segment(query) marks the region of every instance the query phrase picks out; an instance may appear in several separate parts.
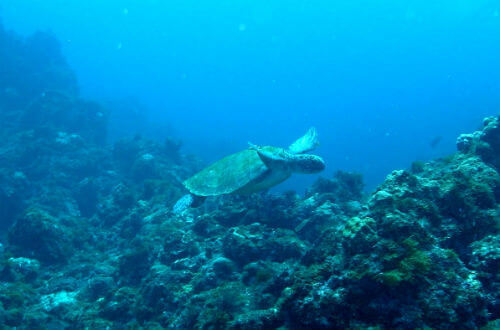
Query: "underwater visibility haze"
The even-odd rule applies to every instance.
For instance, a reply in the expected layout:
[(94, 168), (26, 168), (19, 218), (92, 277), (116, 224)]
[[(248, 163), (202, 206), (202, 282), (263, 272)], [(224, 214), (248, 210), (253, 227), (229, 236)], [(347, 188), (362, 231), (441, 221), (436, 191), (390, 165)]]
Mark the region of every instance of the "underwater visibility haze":
[(496, 0), (384, 1), (284, 1), (128, 0), (124, 1), (0, 0), (0, 328), (13, 329), (407, 329), (500, 329), (500, 3)]
[[(3, 0), (0, 5), (0, 14), (7, 28), (27, 36), (37, 30), (52, 31), (60, 41), (65, 56), (77, 74), (82, 95), (126, 104), (132, 99), (146, 107), (150, 120), (161, 127), (134, 127), (131, 119), (128, 133), (133, 135), (139, 129), (143, 134), (174, 135), (182, 140), (187, 150), (210, 162), (242, 149), (248, 142), (286, 146), (310, 126), (316, 126), (321, 136), (322, 152), (330, 173), (339, 169), (355, 170), (363, 173), (369, 187), (374, 188), (391, 169), (408, 166), (413, 160), (426, 160), (452, 152), (456, 134), (477, 128), (476, 123), (499, 108), (500, 46), (498, 1), (472, 0), (426, 2), (418, 1), (260, 1), (109, 1)], [(303, 191), (311, 180), (284, 186)], [(442, 142), (432, 148), (431, 142), (438, 136), (443, 136)]]

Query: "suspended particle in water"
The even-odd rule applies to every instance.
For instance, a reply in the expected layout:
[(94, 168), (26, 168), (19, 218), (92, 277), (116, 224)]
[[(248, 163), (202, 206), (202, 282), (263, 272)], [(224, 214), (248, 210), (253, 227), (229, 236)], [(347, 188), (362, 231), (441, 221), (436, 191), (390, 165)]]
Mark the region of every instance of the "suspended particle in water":
[(124, 45), (120, 42), (118, 42), (116, 46), (117, 51), (118, 50), (121, 50), (123, 46)]
[(129, 11), (128, 8), (124, 8), (122, 11), (123, 15), (128, 15)]
[(500, 15), (499, 11), (497, 10), (495, 10), (493, 14), (494, 17), (499, 17)]
[(242, 23), (240, 25), (239, 23), (238, 30), (241, 32), (246, 31), (246, 25)]

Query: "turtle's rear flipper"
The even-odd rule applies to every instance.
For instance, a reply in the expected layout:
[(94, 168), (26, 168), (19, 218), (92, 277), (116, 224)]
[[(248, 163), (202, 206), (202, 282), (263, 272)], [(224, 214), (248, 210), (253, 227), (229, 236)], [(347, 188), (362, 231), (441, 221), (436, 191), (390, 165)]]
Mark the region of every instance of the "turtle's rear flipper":
[(196, 196), (192, 194), (186, 194), (178, 200), (175, 204), (173, 208), (173, 212), (176, 214), (181, 214), (181, 213), (189, 208), (196, 207), (200, 206), (203, 202), (205, 198), (206, 197)]
[(291, 145), (288, 148), (291, 153), (298, 154), (305, 153), (312, 150), (319, 145), (319, 142), (316, 130), (313, 126), (307, 132), (305, 135), (298, 139)]

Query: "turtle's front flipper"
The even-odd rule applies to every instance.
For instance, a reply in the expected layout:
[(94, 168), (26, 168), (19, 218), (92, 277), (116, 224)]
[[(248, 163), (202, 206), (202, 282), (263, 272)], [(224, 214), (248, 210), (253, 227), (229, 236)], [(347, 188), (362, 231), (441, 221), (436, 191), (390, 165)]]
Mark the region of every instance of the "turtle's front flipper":
[(254, 144), (250, 142), (248, 142), (249, 148), (250, 150), (254, 150), (257, 151), (261, 149), (261, 147)]
[(316, 130), (314, 127), (311, 127), (304, 136), (296, 140), (293, 144), (289, 146), (288, 150), (292, 153), (294, 154), (298, 154), (305, 153), (312, 150), (319, 145), (319, 142)]
[(196, 207), (200, 206), (203, 202), (205, 198), (205, 197), (193, 195), (194, 194), (186, 194), (177, 201), (173, 208), (173, 212), (176, 214), (181, 214), (181, 213), (189, 208)]
[(279, 148), (260, 147), (249, 142), (250, 149), (255, 150), (262, 161), (267, 167), (272, 169), (281, 170), (285, 168), (289, 158), (295, 156), (288, 152), (283, 149)]

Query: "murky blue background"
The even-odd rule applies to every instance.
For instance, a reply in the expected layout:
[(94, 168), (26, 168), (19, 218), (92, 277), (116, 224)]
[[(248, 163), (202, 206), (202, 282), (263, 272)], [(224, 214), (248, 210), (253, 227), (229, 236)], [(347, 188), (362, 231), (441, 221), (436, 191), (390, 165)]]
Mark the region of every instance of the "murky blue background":
[[(453, 152), (457, 134), (477, 129), (483, 116), (498, 114), (500, 107), (500, 2), (483, 0), (410, 1), (252, 0), (236, 1), (84, 0), (1, 0), (0, 17), (6, 27), (24, 35), (39, 29), (52, 31), (61, 41), (64, 53), (77, 74), (83, 96), (115, 104), (115, 125), (112, 137), (139, 132), (160, 138), (173, 135), (185, 141), (185, 150), (203, 157), (207, 162), (246, 147), (246, 143), (287, 145), (313, 125), (319, 130), (322, 146), (316, 151), (327, 160), (327, 175), (338, 169), (359, 171), (364, 174), (369, 187), (373, 188), (392, 169), (408, 167), (412, 161), (430, 159)], [(313, 177), (300, 177), (285, 183), (279, 189), (303, 189)], [(144, 116), (133, 111), (146, 112), (150, 122), (142, 123), (137, 119)], [(122, 115), (116, 113), (117, 109), (124, 108)]]

